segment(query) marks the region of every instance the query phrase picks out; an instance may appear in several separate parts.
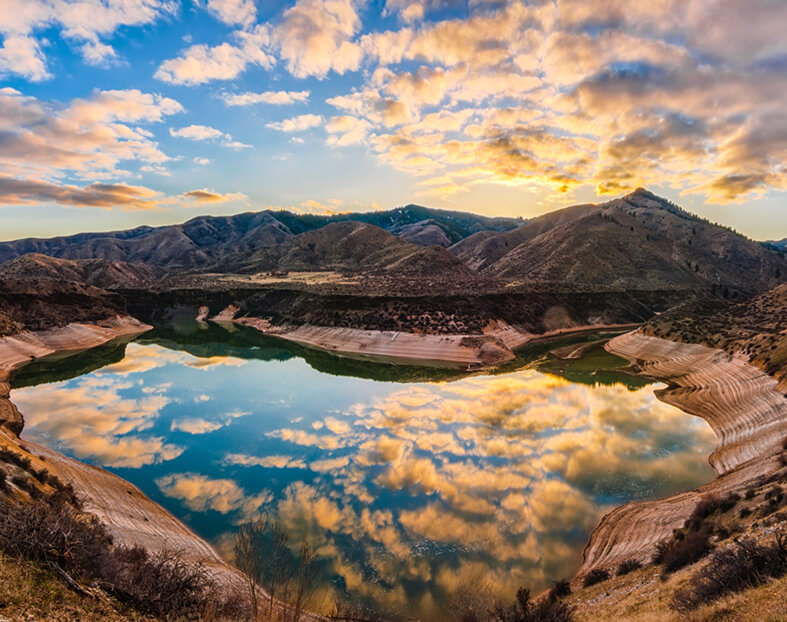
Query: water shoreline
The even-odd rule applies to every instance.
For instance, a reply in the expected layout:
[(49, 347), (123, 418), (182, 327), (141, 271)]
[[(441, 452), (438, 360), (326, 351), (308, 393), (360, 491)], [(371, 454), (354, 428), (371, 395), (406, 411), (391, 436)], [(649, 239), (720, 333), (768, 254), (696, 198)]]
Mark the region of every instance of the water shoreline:
[[(628, 503), (605, 514), (591, 533), (577, 577), (596, 567), (610, 567), (626, 559), (648, 560), (656, 543), (686, 519), (702, 495), (742, 491), (754, 480), (777, 469), (780, 444), (787, 433), (787, 399), (776, 390), (776, 380), (750, 364), (713, 348), (647, 336), (635, 330), (611, 339), (604, 348), (630, 361), (636, 373), (666, 382), (669, 388), (660, 390), (657, 397), (691, 415), (704, 417), (717, 435), (718, 446), (708, 459), (720, 475), (704, 486), (659, 500)], [(35, 358), (57, 352), (90, 349), (114, 339), (138, 335), (151, 328), (127, 316), (94, 324), (72, 324), (59, 329), (0, 338), (0, 445), (15, 445), (15, 450), (27, 453), (38, 467), (48, 468), (85, 498), (87, 509), (100, 517), (120, 541), (141, 544), (152, 551), (174, 544), (230, 580), (238, 578), (238, 571), (222, 561), (211, 546), (128, 482), (102, 469), (80, 463), (54, 451), (19, 439), (24, 419), (8, 398), (8, 376), (13, 370)], [(440, 349), (429, 338), (419, 356), (406, 358), (417, 363), (448, 352), (445, 363), (462, 366), (485, 362), (478, 353), (484, 344), (460, 345), (467, 335), (415, 336), (370, 335), (366, 338), (387, 345), (432, 337), (444, 340)], [(232, 321), (280, 338), (341, 355), (379, 356), (367, 348), (358, 347), (358, 339), (339, 352), (305, 340), (373, 332), (350, 329), (315, 330), (318, 326), (273, 330), (261, 320), (251, 318)], [(501, 342), (509, 351), (531, 342), (577, 333), (627, 328), (619, 324), (565, 329), (541, 335), (526, 334), (502, 325), (489, 335), (498, 347)], [(403, 357), (388, 357), (400, 361)]]

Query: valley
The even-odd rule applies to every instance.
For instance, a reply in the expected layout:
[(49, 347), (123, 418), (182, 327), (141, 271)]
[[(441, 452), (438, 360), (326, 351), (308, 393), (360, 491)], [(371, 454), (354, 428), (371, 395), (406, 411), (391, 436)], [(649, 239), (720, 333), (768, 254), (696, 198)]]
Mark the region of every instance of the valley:
[[(525, 222), (409, 206), (386, 212), (318, 217), (271, 211), (221, 218), (201, 217), (177, 226), (0, 243), (0, 378), (3, 442), (72, 486), (119, 540), (155, 550), (171, 542), (235, 581), (226, 548), (231, 527), (260, 507), (275, 508), (295, 531), (311, 535), (344, 594), (395, 619), (405, 613), (423, 619), (444, 619), (448, 594), (475, 580), (469, 569), (487, 576), (497, 594), (511, 600), (518, 583), (539, 591), (571, 575), (572, 602), (582, 605), (584, 577), (597, 570), (613, 571), (623, 562), (637, 562), (648, 577), (657, 546), (683, 526), (703, 498), (741, 496), (785, 480), (784, 443), (787, 433), (787, 260), (776, 245), (756, 242), (703, 220), (643, 189), (606, 203), (568, 207)], [(266, 377), (271, 400), (290, 382), (272, 370), (287, 365), (316, 396), (270, 430), (261, 412), (277, 413), (274, 407), (231, 403), (250, 389), (202, 394), (222, 412), (254, 413), (254, 417), (199, 417), (200, 402), (192, 395), (188, 413), (164, 416), (164, 404), (183, 403), (167, 392), (206, 381), (186, 375), (214, 364), (253, 384)], [(94, 438), (68, 413), (69, 393), (85, 385), (133, 405), (119, 422), (92, 417), (121, 432)], [(229, 435), (233, 429), (242, 436), (209, 460), (216, 472), (198, 473), (201, 437)], [(430, 528), (430, 521), (462, 531), (510, 529), (505, 537), (455, 542)], [(635, 458), (612, 477), (592, 465), (612, 447)], [(592, 458), (570, 440), (572, 427), (589, 426), (598, 445)], [(558, 540), (538, 528), (548, 516), (573, 517)], [(160, 368), (161, 378), (139, 380), (151, 392), (130, 396), (129, 378)], [(554, 478), (574, 505), (538, 499)], [(626, 613), (626, 619), (662, 619), (675, 614), (666, 599), (655, 613)], [(599, 417), (622, 435), (600, 441)], [(762, 523), (728, 520), (760, 538)], [(351, 530), (365, 524), (365, 539), (349, 546)], [(257, 435), (257, 452), (242, 446)], [(297, 404), (293, 392), (275, 399)], [(137, 486), (123, 496), (124, 479)], [(611, 578), (609, 591), (628, 580)], [(528, 412), (543, 396), (543, 410)], [(576, 403), (592, 404), (589, 416)], [(375, 589), (360, 589), (372, 576)], [(184, 439), (195, 442), (191, 458)], [(564, 405), (550, 402), (565, 393)]]

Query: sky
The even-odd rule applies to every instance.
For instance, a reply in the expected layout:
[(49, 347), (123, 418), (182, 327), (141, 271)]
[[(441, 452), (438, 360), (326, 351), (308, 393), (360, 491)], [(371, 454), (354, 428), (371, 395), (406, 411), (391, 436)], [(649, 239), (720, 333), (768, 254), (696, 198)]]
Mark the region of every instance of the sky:
[(270, 208), (315, 213), (387, 209), (409, 203), (494, 215), (531, 217), (575, 203), (604, 201), (643, 186), (707, 218), (757, 239), (787, 238), (787, 2), (779, 0), (349, 0), (0, 0), (0, 240), (181, 222), (201, 214), (227, 214)]

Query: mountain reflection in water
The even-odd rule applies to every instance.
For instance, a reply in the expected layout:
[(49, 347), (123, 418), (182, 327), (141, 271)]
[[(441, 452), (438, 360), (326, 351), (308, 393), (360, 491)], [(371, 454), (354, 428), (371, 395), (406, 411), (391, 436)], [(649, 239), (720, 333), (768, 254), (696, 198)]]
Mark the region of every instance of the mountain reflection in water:
[(400, 614), (436, 618), (452, 592), (480, 585), (509, 596), (521, 584), (537, 589), (574, 572), (590, 531), (604, 512), (628, 500), (659, 497), (704, 483), (714, 476), (706, 460), (716, 441), (707, 424), (655, 399), (656, 385), (605, 368), (621, 364), (592, 342), (581, 358), (564, 362), (548, 355), (549, 344), (528, 350), (504, 374), (464, 376), (453, 370), (408, 368), (342, 359), (283, 344), (251, 332), (191, 323), (160, 328), (125, 346), (115, 344), (71, 357), (38, 361), (15, 375), (12, 398), (26, 418), (23, 436), (119, 474), (227, 553), (237, 525), (263, 510), (280, 517), (295, 543), (308, 537), (324, 562), (325, 582), (357, 599)]

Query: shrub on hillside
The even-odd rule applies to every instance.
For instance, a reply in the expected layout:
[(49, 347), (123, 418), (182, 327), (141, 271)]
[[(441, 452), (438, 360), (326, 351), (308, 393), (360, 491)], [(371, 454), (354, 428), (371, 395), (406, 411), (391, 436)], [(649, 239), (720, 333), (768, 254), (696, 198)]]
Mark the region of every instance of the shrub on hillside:
[(73, 586), (82, 584), (97, 585), (140, 612), (163, 618), (181, 617), (204, 618), (208, 611), (236, 620), (247, 618), (248, 609), (243, 599), (225, 597), (225, 591), (218, 586), (203, 564), (187, 561), (175, 553), (165, 551), (151, 556), (144, 549), (115, 546), (108, 532), (95, 516), (83, 512), (71, 502), (74, 490), (62, 485), (51, 495), (32, 499), (27, 502), (15, 502), (0, 495), (0, 550), (9, 555), (32, 561), (53, 569)]
[(775, 538), (774, 542), (767, 545), (761, 545), (750, 539), (738, 541), (728, 548), (713, 553), (708, 563), (694, 575), (688, 585), (676, 591), (671, 601), (671, 606), (680, 611), (690, 610), (718, 599), (726, 594), (736, 592), (763, 584), (771, 578), (777, 578), (787, 574), (787, 536), (782, 535)]
[(502, 622), (573, 622), (573, 616), (571, 608), (566, 604), (559, 600), (547, 598), (534, 603), (530, 598), (530, 590), (521, 587), (517, 592), (516, 601), (513, 605), (506, 607), (499, 605), (494, 612), (495, 620)]
[(620, 563), (618, 567), (616, 572), (616, 576), (623, 576), (635, 571), (641, 568), (643, 566), (639, 561), (632, 559), (626, 560)]
[(607, 580), (610, 576), (608, 571), (603, 569), (596, 568), (592, 570), (587, 574), (583, 577), (583, 587), (587, 588), (591, 586)]
[(549, 597), (554, 600), (555, 599), (562, 598), (567, 596), (571, 594), (571, 590), (570, 581), (565, 579), (561, 580), (555, 581), (553, 585), (549, 591)]
[(661, 565), (663, 574), (667, 575), (695, 562), (705, 556), (712, 548), (710, 538), (713, 532), (712, 525), (705, 523), (696, 530), (691, 530), (683, 534), (679, 533), (660, 542), (657, 546), (653, 561)]

